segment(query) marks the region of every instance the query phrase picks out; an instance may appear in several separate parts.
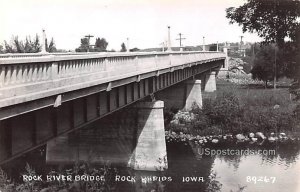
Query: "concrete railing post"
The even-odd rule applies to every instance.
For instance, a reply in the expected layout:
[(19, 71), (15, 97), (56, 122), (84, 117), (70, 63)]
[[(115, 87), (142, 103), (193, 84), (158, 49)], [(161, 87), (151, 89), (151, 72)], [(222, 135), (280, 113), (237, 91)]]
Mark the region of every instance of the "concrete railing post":
[(104, 71), (107, 71), (108, 67), (108, 60), (107, 56), (104, 60)]
[(138, 56), (135, 56), (134, 61), (136, 67), (136, 71), (139, 71), (139, 60)]
[(173, 55), (171, 54), (169, 54), (169, 65), (172, 66), (172, 59)]
[(57, 79), (58, 75), (58, 62), (52, 62), (51, 67), (51, 79), (53, 80)]
[(4, 86), (5, 80), (5, 66), (3, 65), (4, 66), (0, 66), (0, 87)]
[(155, 60), (155, 68), (158, 68), (158, 55), (155, 55), (154, 62)]
[(128, 163), (128, 166), (136, 170), (158, 171), (162, 171), (168, 168), (167, 159), (166, 143), (165, 138), (164, 119), (163, 115), (164, 101), (155, 101), (153, 102), (141, 102), (137, 104), (138, 113), (137, 142), (135, 149)]

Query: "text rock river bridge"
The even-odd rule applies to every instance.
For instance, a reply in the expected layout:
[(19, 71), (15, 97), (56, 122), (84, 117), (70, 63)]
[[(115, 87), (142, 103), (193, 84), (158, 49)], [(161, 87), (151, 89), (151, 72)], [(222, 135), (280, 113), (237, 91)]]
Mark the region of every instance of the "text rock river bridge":
[[(166, 157), (166, 150), (164, 134), (163, 111), (164, 106), (171, 107), (177, 106), (189, 110), (193, 104), (202, 105), (201, 88), (208, 92), (216, 91), (215, 77), (221, 67), (226, 65), (227, 57), (226, 53), (220, 52), (158, 52), (140, 53), (96, 53), (74, 54), (8, 54), (0, 55), (0, 165), (29, 151), (46, 144), (50, 144), (52, 140), (63, 134), (85, 126), (107, 115), (138, 101), (134, 106), (139, 109), (137, 126), (136, 145), (128, 161), (128, 165), (135, 169), (154, 170), (158, 167), (167, 168), (167, 164), (158, 160)], [(146, 99), (150, 95), (152, 100)]]

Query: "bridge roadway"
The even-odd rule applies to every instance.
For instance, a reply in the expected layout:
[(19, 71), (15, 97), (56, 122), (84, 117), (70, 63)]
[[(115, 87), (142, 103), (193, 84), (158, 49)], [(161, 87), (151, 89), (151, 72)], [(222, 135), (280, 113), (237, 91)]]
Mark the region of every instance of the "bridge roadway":
[(27, 152), (47, 143), (51, 139), (63, 134), (85, 126), (119, 109), (127, 106), (156, 92), (193, 77), (206, 71), (211, 71), (225, 64), (227, 54), (220, 52), (140, 52), (138, 53), (108, 53), (64, 54), (10, 54), (0, 55), (0, 164), (4, 163)]

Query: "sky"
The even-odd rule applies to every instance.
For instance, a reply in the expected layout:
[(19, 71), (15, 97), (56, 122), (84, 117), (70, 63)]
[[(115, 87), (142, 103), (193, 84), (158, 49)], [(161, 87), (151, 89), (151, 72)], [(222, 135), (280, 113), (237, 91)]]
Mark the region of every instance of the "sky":
[(182, 33), (184, 38), (183, 45), (188, 46), (202, 45), (203, 37), (205, 37), (205, 44), (220, 42), (237, 42), (241, 40), (239, 36), (244, 35), (244, 41), (251, 42), (260, 41), (260, 39), (256, 34), (242, 33), (242, 28), (236, 24), (230, 25), (226, 15), (225, 9), (232, 6), (236, 7), (245, 3), (245, 0), (0, 0), (0, 44), (3, 44), (4, 40), (10, 41), (13, 36), (17, 36), (21, 39), (25, 39), (26, 36), (42, 35), (42, 29), (45, 29), (48, 40), (53, 37), (57, 48), (60, 49), (73, 50), (80, 46), (80, 39), (89, 34), (94, 35), (91, 39), (91, 44), (94, 44), (96, 37), (105, 38), (108, 42), (108, 49), (120, 50), (122, 42), (127, 43), (127, 38), (129, 38), (129, 47), (132, 48), (136, 47), (142, 49), (147, 48), (160, 47), (161, 43), (167, 40), (167, 26), (171, 26), (171, 42), (172, 46), (179, 46), (178, 34)]

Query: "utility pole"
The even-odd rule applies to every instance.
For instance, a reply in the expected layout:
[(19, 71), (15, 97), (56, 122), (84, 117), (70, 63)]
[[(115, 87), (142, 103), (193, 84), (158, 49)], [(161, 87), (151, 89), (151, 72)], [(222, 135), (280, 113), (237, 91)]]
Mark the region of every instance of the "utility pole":
[(245, 36), (240, 36), (241, 40), (240, 42), (242, 43), (243, 41), (243, 37)]
[(187, 39), (182, 37), (183, 34), (181, 33), (177, 34), (179, 35), (179, 38), (175, 40), (179, 40), (180, 44), (180, 47), (182, 47), (182, 40), (183, 40)]
[(129, 38), (127, 38), (127, 52), (130, 52), (129, 47)]
[(244, 44), (243, 41), (243, 37), (245, 36), (240, 36), (241, 39), (240, 44), (239, 51), (242, 56), (245, 57), (245, 50), (242, 49), (242, 45)]
[(217, 40), (217, 50), (216, 50), (218, 53), (219, 49), (219, 45)]
[(203, 35), (203, 43), (202, 48), (203, 50), (201, 51), (205, 51), (205, 37)]
[(42, 29), (42, 46), (41, 53), (46, 53), (47, 52), (46, 49), (46, 38), (45, 29)]
[(242, 50), (243, 38), (245, 36), (240, 36), (241, 39), (240, 44), (240, 52)]
[(171, 47), (171, 43), (170, 30), (170, 26), (168, 26), (168, 46), (167, 51), (172, 51)]
[(90, 38), (95, 36), (89, 34), (89, 35), (84, 36), (87, 38), (88, 38), (88, 47), (87, 52), (89, 52), (90, 46)]

